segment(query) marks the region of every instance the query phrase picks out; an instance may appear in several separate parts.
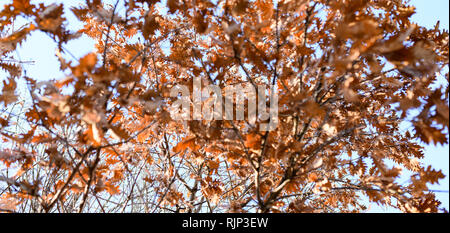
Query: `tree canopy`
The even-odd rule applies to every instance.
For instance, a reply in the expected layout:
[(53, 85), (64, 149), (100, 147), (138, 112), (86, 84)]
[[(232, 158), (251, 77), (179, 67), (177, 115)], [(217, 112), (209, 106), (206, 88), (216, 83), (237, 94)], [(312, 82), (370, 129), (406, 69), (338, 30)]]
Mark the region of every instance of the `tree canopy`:
[[(367, 201), (409, 212), (432, 212), (445, 211), (427, 185), (437, 183), (445, 177), (442, 172), (420, 162), (424, 157), (423, 144), (448, 145), (449, 107), (448, 32), (435, 28), (428, 29), (410, 22), (416, 9), (403, 0), (146, 0), (113, 1), (87, 0), (70, 9), (61, 4), (32, 3), (28, 0), (12, 0), (5, 4), (0, 13), (0, 67), (8, 76), (2, 79), (0, 97), (0, 212), (333, 212), (360, 212), (366, 210)], [(261, 126), (273, 120), (259, 116), (250, 120), (251, 105), (248, 99), (231, 98), (231, 107), (244, 106), (244, 119), (224, 118), (200, 119), (195, 118), (195, 106), (209, 106), (215, 99), (195, 90), (196, 79), (200, 81), (201, 89), (213, 84), (221, 95), (228, 86), (268, 87), (256, 99), (266, 101), (258, 108), (271, 108), (272, 96), (277, 96), (276, 128), (261, 131)], [(26, 67), (13, 52), (37, 31), (45, 33), (55, 43), (61, 78), (43, 81), (25, 74)], [(79, 59), (72, 56), (67, 43), (83, 35), (95, 40), (95, 50)], [(186, 119), (175, 119), (173, 105), (183, 97), (191, 108)], [(81, 31), (68, 30), (67, 13), (73, 13), (83, 24)], [(189, 96), (173, 95), (173, 88), (182, 85), (187, 89)], [(402, 171), (411, 174), (409, 180), (400, 182)], [(27, 22), (19, 28), (14, 23), (20, 18)]]

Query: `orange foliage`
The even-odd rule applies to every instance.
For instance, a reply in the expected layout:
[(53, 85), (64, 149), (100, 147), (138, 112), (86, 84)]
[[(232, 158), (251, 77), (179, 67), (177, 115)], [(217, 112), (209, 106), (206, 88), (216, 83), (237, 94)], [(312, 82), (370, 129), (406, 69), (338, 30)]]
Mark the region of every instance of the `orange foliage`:
[[(366, 210), (361, 197), (366, 196), (373, 202), (409, 212), (439, 212), (440, 204), (426, 185), (438, 183), (445, 175), (418, 162), (423, 156), (423, 149), (417, 140), (427, 144), (448, 144), (448, 86), (435, 87), (441, 73), (448, 80), (448, 32), (414, 25), (410, 20), (415, 10), (404, 1), (376, 0), (298, 0), (255, 0), (208, 1), (168, 0), (166, 5), (158, 0), (117, 1), (119, 5), (109, 5), (99, 0), (86, 0), (86, 4), (69, 10), (84, 24), (80, 31), (69, 31), (65, 5), (45, 5), (45, 1), (13, 0), (0, 11), (0, 69), (11, 75), (1, 83), (0, 143), (0, 211), (100, 212), (104, 211), (201, 212), (356, 212)], [(171, 104), (180, 99), (167, 94), (178, 84), (192, 85), (195, 77), (200, 77), (204, 85), (214, 84), (220, 87), (243, 83), (275, 85), (279, 101), (278, 127), (269, 132), (257, 131), (264, 120), (176, 120), (171, 117)], [(11, 60), (17, 47), (24, 43), (34, 30), (44, 32), (55, 41), (62, 77), (44, 82), (25, 76), (20, 64)], [(83, 35), (95, 41), (95, 50), (79, 59), (66, 60), (71, 50), (67, 43)], [(398, 183), (401, 168), (413, 172), (410, 184)], [(19, 15), (28, 22), (19, 29), (13, 27)], [(413, 127), (405, 132), (399, 124), (409, 121)], [(19, 89), (27, 90), (26, 97), (19, 97)], [(394, 161), (398, 168), (389, 167), (387, 161)], [(194, 93), (186, 97), (194, 102)]]

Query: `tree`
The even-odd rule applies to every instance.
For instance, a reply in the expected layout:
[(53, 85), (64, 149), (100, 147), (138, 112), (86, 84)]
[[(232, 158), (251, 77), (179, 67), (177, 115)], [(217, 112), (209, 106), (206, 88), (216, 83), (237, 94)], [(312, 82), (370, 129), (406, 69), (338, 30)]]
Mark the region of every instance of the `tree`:
[[(0, 118), (2, 143), (0, 149), (0, 211), (11, 212), (341, 212), (360, 212), (366, 209), (364, 197), (371, 202), (396, 208), (406, 212), (433, 212), (444, 211), (427, 185), (436, 183), (444, 177), (443, 173), (420, 163), (424, 156), (422, 144), (448, 144), (449, 111), (448, 106), (448, 32), (439, 30), (439, 22), (433, 30), (413, 24), (410, 19), (416, 10), (407, 1), (393, 0), (235, 0), (219, 1), (197, 0), (148, 0), (112, 1), (111, 5), (98, 0), (86, 0), (84, 4), (69, 10), (85, 25), (80, 31), (68, 31), (63, 4), (33, 4), (28, 0), (12, 0), (0, 11), (1, 47), (0, 67), (10, 75), (4, 80), (0, 98), (2, 108)], [(27, 76), (22, 62), (14, 57), (14, 51), (35, 31), (45, 32), (59, 48), (56, 54), (60, 63), (62, 78), (43, 82)], [(261, 126), (274, 119), (252, 114), (251, 99), (231, 98), (231, 107), (244, 106), (244, 118), (196, 118), (195, 108), (204, 109), (230, 86), (265, 87), (264, 95), (257, 94), (258, 107), (269, 108), (277, 96), (276, 128), (261, 130)], [(72, 58), (66, 43), (85, 34), (96, 41), (96, 50), (79, 59)], [(188, 101), (187, 118), (177, 119), (173, 105), (182, 98)], [(219, 87), (217, 95), (201, 98), (208, 85)], [(409, 183), (399, 183), (402, 168), (411, 174)], [(176, 85), (186, 87), (187, 97), (172, 93)], [(13, 23), (20, 17), (27, 22), (17, 31)], [(22, 84), (27, 96), (17, 94)], [(195, 91), (195, 85), (200, 83), (203, 92)]]

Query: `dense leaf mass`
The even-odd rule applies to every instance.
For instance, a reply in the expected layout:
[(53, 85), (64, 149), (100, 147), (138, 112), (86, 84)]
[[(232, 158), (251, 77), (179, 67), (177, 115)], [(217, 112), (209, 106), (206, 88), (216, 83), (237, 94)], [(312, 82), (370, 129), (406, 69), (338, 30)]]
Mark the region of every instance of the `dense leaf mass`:
[[(405, 212), (445, 212), (427, 186), (444, 178), (443, 172), (421, 165), (424, 144), (448, 144), (449, 109), (448, 104), (448, 31), (439, 30), (439, 24), (430, 30), (409, 21), (416, 9), (403, 0), (179, 0), (81, 1), (79, 6), (71, 8), (56, 4), (46, 5), (45, 1), (9, 0), (0, 12), (0, 67), (9, 77), (2, 79), (0, 97), (0, 212), (360, 212), (366, 210), (367, 201), (399, 209)], [(179, 83), (192, 88), (194, 77), (200, 77), (204, 86), (214, 84), (220, 87), (245, 83), (275, 85), (278, 96), (278, 126), (272, 131), (258, 131), (264, 120), (177, 120), (172, 118), (170, 106), (179, 98), (170, 96), (170, 89)], [(44, 81), (25, 75), (26, 66), (15, 57), (15, 51), (36, 31), (43, 32), (55, 42), (61, 73), (57, 80)], [(85, 35), (95, 41), (95, 50), (79, 59), (72, 57), (67, 42)], [(81, 30), (71, 31), (65, 15), (71, 13), (84, 24)], [(19, 29), (13, 24), (19, 19), (26, 22)]]

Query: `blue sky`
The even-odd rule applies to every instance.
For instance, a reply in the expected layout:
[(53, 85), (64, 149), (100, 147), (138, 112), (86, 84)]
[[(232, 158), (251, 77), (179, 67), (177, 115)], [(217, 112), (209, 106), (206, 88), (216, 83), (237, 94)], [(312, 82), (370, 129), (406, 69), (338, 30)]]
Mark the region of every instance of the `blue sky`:
[[(46, 34), (39, 32), (33, 32), (33, 34), (23, 45), (18, 51), (16, 55), (22, 60), (27, 61), (34, 61), (34, 65), (26, 65), (26, 71), (28, 75), (39, 80), (58, 79), (65, 77), (59, 70), (59, 64), (55, 55), (55, 48), (54, 43)], [(448, 0), (412, 0), (411, 4), (417, 7), (416, 13), (412, 18), (417, 24), (431, 28), (440, 20), (440, 28), (449, 30), (449, 4)], [(437, 185), (430, 186), (431, 189), (440, 190), (449, 190), (449, 145), (444, 146), (426, 146), (425, 154), (426, 160), (422, 161), (425, 164), (429, 164), (438, 170), (442, 170), (447, 177)], [(74, 56), (78, 58), (94, 50), (94, 45), (93, 41), (83, 36), (82, 38), (72, 41), (65, 45)], [(449, 210), (449, 194), (448, 193), (435, 193), (445, 208)], [(78, 29), (82, 26), (77, 21), (72, 14), (66, 14), (71, 23), (70, 28), (74, 30)], [(74, 1), (48, 0), (44, 2), (48, 4), (53, 2), (60, 3), (64, 2), (64, 4), (73, 6), (85, 1)], [(384, 209), (380, 207), (371, 205), (369, 212), (389, 212), (394, 211), (391, 209)], [(0, 80), (5, 79), (5, 73), (0, 71)], [(32, 0), (32, 2), (43, 2), (40, 0)]]

